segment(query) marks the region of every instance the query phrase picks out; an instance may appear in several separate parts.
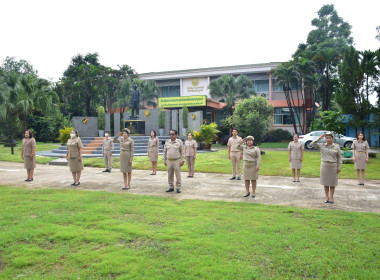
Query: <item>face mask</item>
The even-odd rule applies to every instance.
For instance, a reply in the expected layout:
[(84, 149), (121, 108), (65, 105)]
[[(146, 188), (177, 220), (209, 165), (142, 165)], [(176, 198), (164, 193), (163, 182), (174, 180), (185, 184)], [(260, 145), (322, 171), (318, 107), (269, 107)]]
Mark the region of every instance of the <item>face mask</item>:
[(70, 134), (71, 138), (74, 138), (75, 136), (75, 134)]

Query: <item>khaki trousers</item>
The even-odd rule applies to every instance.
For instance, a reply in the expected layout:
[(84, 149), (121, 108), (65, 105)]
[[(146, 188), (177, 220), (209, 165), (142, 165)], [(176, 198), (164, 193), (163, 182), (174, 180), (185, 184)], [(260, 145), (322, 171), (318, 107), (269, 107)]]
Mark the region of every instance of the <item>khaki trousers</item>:
[(240, 151), (236, 151), (234, 152), (230, 152), (230, 156), (232, 164), (233, 173), (233, 177), (236, 177), (236, 164), (238, 168), (238, 177), (241, 177), (241, 153)]
[(167, 160), (168, 181), (170, 187), (173, 188), (174, 188), (174, 173), (176, 177), (176, 187), (179, 188), (181, 187), (181, 169), (180, 162), (181, 164), (181, 159), (178, 159), (174, 160)]
[(186, 160), (188, 167), (188, 174), (189, 176), (193, 176), (194, 174), (194, 169), (195, 161), (194, 156), (186, 156)]
[(112, 152), (110, 151), (104, 151), (104, 157), (106, 169), (111, 170), (112, 168)]

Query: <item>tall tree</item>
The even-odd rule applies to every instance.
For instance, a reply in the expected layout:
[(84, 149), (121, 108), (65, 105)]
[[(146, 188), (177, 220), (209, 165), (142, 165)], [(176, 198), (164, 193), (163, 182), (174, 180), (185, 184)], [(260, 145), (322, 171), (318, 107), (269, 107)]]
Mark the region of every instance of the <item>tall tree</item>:
[(351, 36), (351, 26), (340, 17), (339, 16), (333, 5), (324, 5), (318, 12), (318, 17), (312, 20), (312, 26), (315, 28), (309, 32), (306, 43), (299, 44), (297, 51), (294, 53), (293, 58), (307, 58), (316, 62), (316, 72), (321, 76), (318, 90), (317, 91), (317, 97), (322, 101), (322, 110), (328, 110), (330, 107), (330, 99), (332, 98), (335, 91), (337, 71), (337, 66), (339, 63), (346, 47), (352, 45), (353, 39)]

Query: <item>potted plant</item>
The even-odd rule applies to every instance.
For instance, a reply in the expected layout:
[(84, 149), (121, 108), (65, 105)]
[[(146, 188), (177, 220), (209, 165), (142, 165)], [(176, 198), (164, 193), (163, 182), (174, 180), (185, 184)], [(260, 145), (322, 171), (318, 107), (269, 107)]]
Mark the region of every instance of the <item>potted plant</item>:
[(216, 139), (218, 135), (220, 132), (216, 123), (212, 123), (208, 124), (203, 124), (200, 129), (200, 132), (202, 136), (203, 140), (203, 149), (208, 150), (212, 149), (211, 148), (211, 145), (214, 139)]
[(183, 126), (182, 131), (183, 129), (183, 135), (186, 136), (188, 125), (188, 117), (189, 111), (186, 105), (184, 107), (183, 105), (182, 112), (182, 118)]
[(99, 137), (104, 137), (105, 121), (105, 110), (103, 106), (99, 106), (97, 110), (98, 117), (98, 121)]
[(161, 108), (159, 111), (158, 122), (159, 120), (159, 132), (160, 136), (164, 136), (165, 120), (165, 111)]

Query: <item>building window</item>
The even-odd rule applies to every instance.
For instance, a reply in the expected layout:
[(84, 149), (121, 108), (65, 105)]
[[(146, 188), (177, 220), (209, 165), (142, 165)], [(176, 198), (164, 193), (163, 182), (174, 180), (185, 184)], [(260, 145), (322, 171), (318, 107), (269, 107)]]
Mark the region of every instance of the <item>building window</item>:
[[(290, 109), (286, 107), (284, 108), (274, 108), (274, 125), (293, 125), (290, 112)], [(298, 119), (296, 115), (294, 115), (295, 119), (295, 121), (297, 125), (302, 124), (302, 109), (300, 108), (296, 108), (296, 112), (298, 113), (300, 118), (300, 122), (299, 123)]]
[[(274, 80), (273, 78), (272, 83), (272, 92), (283, 92), (283, 83), (282, 83), (277, 80)], [(296, 92), (297, 88), (297, 84), (294, 80), (291, 84), (292, 91)], [(300, 89), (300, 86), (298, 86), (298, 89)]]
[(264, 93), (269, 92), (269, 80), (255, 80), (254, 82), (253, 80), (254, 86), (254, 88), (257, 93)]
[(176, 97), (180, 96), (180, 86), (162, 86), (161, 88), (160, 86), (161, 96), (162, 97)]

